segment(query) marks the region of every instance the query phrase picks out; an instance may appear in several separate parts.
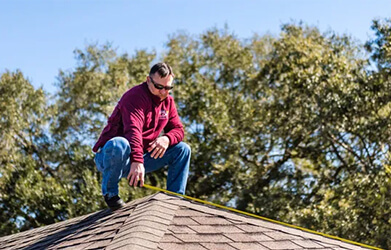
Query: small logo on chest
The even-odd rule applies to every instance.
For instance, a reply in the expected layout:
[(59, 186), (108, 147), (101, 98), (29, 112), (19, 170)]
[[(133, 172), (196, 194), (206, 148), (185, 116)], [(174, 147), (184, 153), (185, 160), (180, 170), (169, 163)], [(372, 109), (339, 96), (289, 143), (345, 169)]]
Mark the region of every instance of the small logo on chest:
[(164, 110), (162, 110), (161, 109), (159, 118), (160, 120), (164, 119), (168, 119), (168, 111)]

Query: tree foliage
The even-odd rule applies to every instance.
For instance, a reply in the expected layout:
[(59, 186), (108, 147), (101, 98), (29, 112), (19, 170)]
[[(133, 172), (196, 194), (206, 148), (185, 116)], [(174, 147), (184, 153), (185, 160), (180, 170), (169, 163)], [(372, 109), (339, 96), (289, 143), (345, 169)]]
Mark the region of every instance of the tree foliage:
[[(187, 194), (268, 217), (352, 240), (385, 248), (391, 248), (391, 178), (390, 147), (391, 83), (390, 79), (391, 19), (373, 21), (374, 38), (363, 46), (350, 37), (331, 32), (323, 34), (315, 27), (309, 27), (300, 23), (283, 25), (279, 37), (255, 35), (247, 40), (239, 39), (227, 29), (211, 29), (197, 36), (180, 33), (170, 36), (161, 59), (170, 63), (176, 72), (174, 94), (179, 113), (186, 129), (186, 140), (192, 147), (192, 159)], [(58, 93), (51, 97), (41, 89), (35, 90), (20, 72), (5, 72), (0, 78), (0, 158), (1, 162), (0, 177), (0, 223), (2, 235), (59, 221), (103, 208), (99, 185), (101, 176), (95, 169), (91, 148), (119, 98), (129, 88), (144, 81), (151, 65), (156, 59), (155, 53), (144, 50), (137, 51), (133, 56), (117, 54), (110, 44), (92, 45), (83, 50), (75, 50), (76, 66), (72, 71), (58, 73)], [(132, 200), (152, 192), (145, 189), (130, 189), (122, 182), (121, 195)], [(148, 175), (147, 182), (164, 188), (164, 171)]]

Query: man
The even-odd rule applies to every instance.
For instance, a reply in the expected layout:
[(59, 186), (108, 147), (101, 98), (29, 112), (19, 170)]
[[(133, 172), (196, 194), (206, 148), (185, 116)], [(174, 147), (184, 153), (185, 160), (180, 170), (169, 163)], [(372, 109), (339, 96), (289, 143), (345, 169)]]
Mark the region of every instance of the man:
[(161, 168), (165, 165), (169, 165), (167, 180), (167, 190), (184, 195), (187, 182), (191, 152), (189, 146), (183, 142), (184, 130), (179, 118), (173, 98), (169, 95), (172, 85), (174, 75), (170, 66), (166, 63), (157, 63), (151, 69), (145, 82), (128, 90), (120, 99), (93, 149), (96, 154), (94, 159), (98, 169), (103, 174), (102, 185), (102, 192), (106, 203), (113, 210), (122, 207), (124, 203), (118, 195), (118, 184), (121, 178), (127, 178), (129, 185), (135, 187), (139, 183), (142, 188), (144, 181), (144, 174)]

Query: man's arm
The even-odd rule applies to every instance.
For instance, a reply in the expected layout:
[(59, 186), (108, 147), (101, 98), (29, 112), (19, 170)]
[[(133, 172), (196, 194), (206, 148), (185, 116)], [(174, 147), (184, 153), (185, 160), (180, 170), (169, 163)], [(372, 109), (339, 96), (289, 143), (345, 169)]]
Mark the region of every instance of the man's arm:
[(92, 150), (95, 154), (99, 149), (99, 148), (103, 147), (106, 142), (117, 134), (120, 123), (121, 117), (119, 113), (119, 108), (117, 104), (116, 106), (112, 113), (108, 119), (107, 124), (101, 133), (98, 140), (94, 146)]
[(130, 186), (137, 186), (138, 181), (140, 181), (140, 186), (142, 187), (144, 183), (144, 179), (145, 169), (143, 163), (143, 149), (142, 130), (144, 122), (145, 117), (144, 113), (144, 109), (140, 98), (135, 98), (129, 97), (122, 101), (120, 106), (123, 125), (124, 127), (124, 136), (129, 142), (131, 149), (131, 153), (130, 157), (131, 163), (130, 170), (129, 174), (127, 178)]
[(130, 154), (132, 162), (138, 162), (143, 163), (143, 149), (142, 130), (144, 122), (145, 117), (144, 116), (144, 111), (143, 106), (137, 98), (128, 97), (124, 100), (121, 100), (120, 107), (121, 115), (122, 119), (124, 136), (129, 142), (131, 149), (131, 154)]

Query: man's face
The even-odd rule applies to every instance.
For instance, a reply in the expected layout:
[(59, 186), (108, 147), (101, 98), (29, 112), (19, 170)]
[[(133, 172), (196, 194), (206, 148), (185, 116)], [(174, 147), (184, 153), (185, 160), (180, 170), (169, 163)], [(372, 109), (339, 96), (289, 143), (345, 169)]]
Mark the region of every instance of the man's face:
[(161, 101), (168, 97), (170, 91), (169, 88), (172, 87), (173, 78), (171, 75), (165, 76), (167, 77), (162, 78), (156, 73), (152, 76), (148, 76), (147, 79), (147, 83), (150, 90), (153, 95), (160, 97)]

